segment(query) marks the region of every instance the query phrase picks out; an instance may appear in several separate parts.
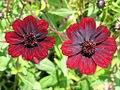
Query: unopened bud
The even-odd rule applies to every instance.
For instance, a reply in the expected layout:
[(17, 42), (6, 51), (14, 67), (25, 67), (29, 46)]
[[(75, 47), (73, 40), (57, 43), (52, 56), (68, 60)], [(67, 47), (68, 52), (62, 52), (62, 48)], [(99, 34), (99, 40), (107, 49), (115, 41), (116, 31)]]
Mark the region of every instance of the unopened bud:
[(97, 3), (98, 8), (103, 8), (105, 5), (105, 1), (103, 0), (99, 0)]

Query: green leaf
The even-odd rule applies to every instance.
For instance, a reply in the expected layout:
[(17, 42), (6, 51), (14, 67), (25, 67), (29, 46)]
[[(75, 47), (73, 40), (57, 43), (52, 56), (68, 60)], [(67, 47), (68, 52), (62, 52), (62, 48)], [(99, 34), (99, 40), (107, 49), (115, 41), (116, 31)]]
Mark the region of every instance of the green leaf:
[(48, 0), (48, 4), (52, 5), (53, 6), (62, 6), (63, 4), (62, 2), (61, 4), (59, 0)]
[(41, 0), (41, 10), (44, 10), (46, 8), (46, 4), (44, 0)]
[(17, 72), (18, 72), (16, 68), (14, 68), (11, 72), (11, 74), (17, 74)]
[(60, 63), (60, 67), (62, 70), (65, 76), (68, 77), (68, 72), (66, 62), (68, 57), (67, 56), (63, 56), (63, 57)]
[(84, 80), (80, 83), (81, 85), (82, 90), (89, 90), (89, 84), (87, 80)]
[(76, 74), (74, 70), (69, 70), (69, 77), (74, 80), (77, 81), (81, 80), (80, 79), (80, 77)]
[(55, 75), (51, 75), (47, 76), (43, 78), (40, 80), (40, 85), (41, 83), (42, 88), (44, 88), (55, 85), (57, 83), (57, 79)]
[(37, 90), (41, 90), (41, 86), (40, 83), (38, 83), (35, 79), (34, 75), (29, 72), (28, 72), (26, 76), (19, 74), (18, 75), (22, 81), (22, 83), (23, 81), (25, 85), (32, 88), (32, 89)]
[(62, 53), (61, 49), (60, 49), (62, 44), (59, 38), (54, 36), (54, 37), (56, 41), (56, 43), (54, 47), (57, 55), (59, 59), (62, 59), (63, 54)]
[(115, 90), (119, 90), (120, 88), (120, 71), (118, 70), (114, 75), (114, 82)]
[(60, 16), (65, 16), (73, 14), (77, 12), (77, 11), (71, 9), (63, 8), (59, 8), (57, 9), (56, 9), (52, 11), (49, 12), (52, 14), (54, 14)]
[(53, 74), (51, 73), (55, 71), (55, 66), (49, 59), (45, 58), (44, 60), (40, 61), (40, 65), (37, 64), (35, 65), (37, 69), (41, 70), (46, 71), (50, 74)]
[[(2, 50), (6, 48), (8, 45), (8, 43), (3, 43), (1, 42), (0, 45), (0, 49), (2, 49)], [(0, 33), (0, 37), (1, 35), (0, 40), (1, 41), (6, 41), (5, 40), (4, 36), (5, 38), (5, 33)]]
[(4, 71), (7, 67), (9, 60), (10, 60), (9, 56), (0, 56), (0, 71)]

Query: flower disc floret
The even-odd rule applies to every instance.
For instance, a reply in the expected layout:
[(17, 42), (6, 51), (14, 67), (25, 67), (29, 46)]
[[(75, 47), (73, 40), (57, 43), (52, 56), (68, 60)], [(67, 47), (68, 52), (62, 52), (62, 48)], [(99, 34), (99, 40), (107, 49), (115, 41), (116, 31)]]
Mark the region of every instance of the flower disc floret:
[(95, 44), (90, 40), (87, 41), (82, 44), (82, 50), (84, 54), (87, 54), (92, 55), (95, 51)]

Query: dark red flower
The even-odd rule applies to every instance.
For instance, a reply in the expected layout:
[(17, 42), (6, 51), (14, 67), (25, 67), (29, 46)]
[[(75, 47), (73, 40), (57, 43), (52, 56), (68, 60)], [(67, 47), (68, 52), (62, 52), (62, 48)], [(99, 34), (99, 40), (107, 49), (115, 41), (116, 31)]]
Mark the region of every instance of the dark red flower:
[(67, 62), (67, 67), (71, 69), (75, 69), (75, 68), (79, 67), (80, 71), (88, 75), (89, 74), (94, 74), (96, 70), (96, 67), (97, 65), (104, 68), (108, 66), (111, 62), (112, 58), (113, 58), (112, 53), (114, 53), (116, 50), (117, 49), (116, 42), (113, 38), (109, 38), (110, 33), (106, 26), (99, 26), (96, 30), (96, 24), (93, 18), (86, 17), (82, 19), (80, 24), (75, 23), (77, 24), (70, 25), (70, 26), (67, 30), (67, 35), (70, 40), (66, 41), (63, 43), (61, 48), (64, 55), (69, 56)]
[(13, 57), (17, 57), (21, 55), (22, 55), (22, 57), (26, 60), (31, 61), (38, 64), (40, 62), (37, 60), (41, 60), (45, 58), (48, 54), (47, 48), (48, 49), (49, 49), (53, 47), (55, 43), (55, 41), (52, 37), (48, 37), (46, 36), (48, 33), (47, 29), (49, 25), (48, 24), (45, 20), (41, 20), (37, 22), (35, 18), (32, 16), (27, 16), (23, 21), (19, 20), (16, 20), (12, 25), (12, 26), (15, 31), (16, 32), (12, 31), (8, 32), (5, 37), (7, 42), (11, 44), (10, 45), (8, 49), (8, 53)]

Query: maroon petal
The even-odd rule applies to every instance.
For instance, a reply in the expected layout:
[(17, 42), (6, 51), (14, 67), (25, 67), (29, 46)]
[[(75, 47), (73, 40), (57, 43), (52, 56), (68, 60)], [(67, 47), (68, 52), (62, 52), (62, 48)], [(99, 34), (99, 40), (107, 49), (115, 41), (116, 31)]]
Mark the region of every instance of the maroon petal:
[(69, 56), (67, 62), (67, 68), (74, 69), (78, 67), (81, 59), (82, 57), (82, 55), (80, 54), (76, 54), (78, 55)]
[(35, 58), (31, 61), (34, 62), (32, 63), (39, 64), (39, 60), (36, 58)]
[(101, 67), (105, 68), (106, 67), (110, 64), (113, 57), (111, 54), (105, 51), (99, 50), (98, 49), (92, 57), (96, 64)]
[(37, 24), (37, 23), (36, 19), (32, 16), (28, 16), (24, 18), (23, 23), (24, 28), (26, 31), (25, 32), (27, 33), (34, 32), (36, 28)]
[(34, 49), (35, 48), (24, 48), (22, 55), (22, 57), (26, 60), (31, 61), (32, 60), (34, 56), (34, 51), (33, 53)]
[(22, 21), (18, 19), (19, 20), (15, 20), (15, 21), (12, 25), (12, 26), (16, 33), (20, 35), (20, 36), (24, 36), (25, 35), (24, 31), (25, 33), (24, 28), (22, 23), (24, 23)]
[(83, 29), (84, 31), (85, 29), (85, 33), (84, 36), (85, 34), (85, 39), (86, 41), (90, 39), (91, 34), (96, 30), (96, 24), (94, 19), (92, 18), (86, 17), (82, 19), (80, 23)]
[(49, 25), (48, 22), (47, 22), (44, 20), (40, 20), (37, 22), (38, 32), (40, 28), (41, 29), (47, 29)]
[(38, 43), (45, 48), (48, 49), (52, 48), (55, 44), (55, 39), (51, 37), (46, 37), (43, 41), (39, 42)]
[(73, 40), (67, 40), (69, 41), (65, 41), (62, 45), (61, 49), (63, 54), (69, 56), (74, 55), (81, 51), (81, 46), (79, 45), (80, 43), (72, 41)]
[(113, 53), (117, 50), (117, 47), (115, 39), (111, 38), (109, 38), (103, 42), (99, 45), (96, 46), (96, 49), (101, 50), (103, 50), (112, 54)]
[(44, 59), (48, 54), (48, 53), (47, 49), (42, 46), (40, 44), (34, 48), (35, 57), (40, 60)]
[(22, 44), (18, 45), (10, 45), (8, 49), (9, 56), (10, 55), (13, 57), (17, 57), (21, 55), (23, 50), (23, 49), (26, 47)]
[(17, 44), (23, 42), (23, 38), (19, 37), (15, 32), (12, 31), (7, 33), (6, 34), (5, 38), (8, 43), (13, 44)]
[(46, 37), (46, 36), (48, 33), (47, 29), (49, 25), (45, 20), (41, 20), (37, 22), (37, 28), (35, 32), (37, 37), (37, 38), (41, 39), (45, 37)]
[(67, 32), (66, 32), (69, 39), (73, 40), (74, 41), (84, 42), (84, 37), (85, 31), (81, 29), (81, 25), (76, 23), (72, 25), (70, 25), (70, 26), (67, 30)]
[(107, 28), (106, 26), (99, 26), (96, 30), (95, 34), (94, 32), (92, 39), (93, 37), (93, 39), (96, 43), (100, 43), (107, 39), (109, 37), (110, 33), (110, 32)]
[(88, 75), (91, 74), (91, 75), (95, 73), (96, 69), (96, 65), (92, 59), (93, 58), (87, 58), (89, 57), (82, 56), (81, 60), (80, 61), (79, 68), (81, 72)]

